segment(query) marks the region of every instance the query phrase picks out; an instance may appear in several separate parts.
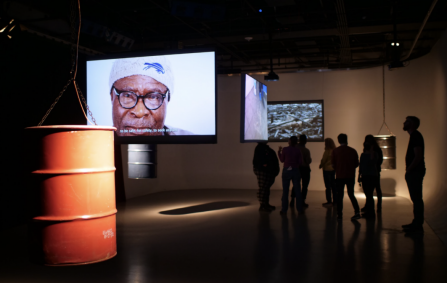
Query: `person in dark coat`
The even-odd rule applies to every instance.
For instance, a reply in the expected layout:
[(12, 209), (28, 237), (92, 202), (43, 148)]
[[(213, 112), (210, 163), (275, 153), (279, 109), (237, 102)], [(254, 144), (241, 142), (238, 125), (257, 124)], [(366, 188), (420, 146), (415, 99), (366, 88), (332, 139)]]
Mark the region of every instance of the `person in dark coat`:
[[(383, 154), (382, 150), (375, 139), (373, 135), (367, 135), (365, 138), (365, 142), (371, 145), (373, 145), (373, 149), (376, 154), (377, 154), (376, 165), (377, 173), (376, 177), (376, 181), (374, 182), (374, 186), (376, 191), (377, 197), (377, 208), (376, 212), (380, 214), (382, 209), (382, 192), (380, 182), (380, 178), (381, 166), (383, 162)], [(361, 211), (364, 212), (366, 211), (366, 205), (365, 203), (365, 207), (362, 208)]]
[(275, 209), (275, 207), (269, 204), (270, 189), (274, 182), (276, 177), (280, 171), (279, 162), (277, 157), (275, 151), (268, 146), (266, 142), (259, 142), (255, 149), (253, 161), (253, 168), (254, 172), (257, 177), (259, 189), (257, 195), (258, 199), (260, 203), (259, 211), (271, 211)]

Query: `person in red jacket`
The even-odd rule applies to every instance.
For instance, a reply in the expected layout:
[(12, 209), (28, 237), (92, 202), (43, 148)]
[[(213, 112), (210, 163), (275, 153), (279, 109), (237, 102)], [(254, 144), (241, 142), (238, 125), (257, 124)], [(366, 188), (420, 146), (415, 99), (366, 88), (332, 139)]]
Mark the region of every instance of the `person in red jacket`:
[(353, 220), (360, 219), (360, 209), (354, 194), (355, 179), (356, 169), (359, 165), (359, 159), (357, 151), (347, 145), (347, 135), (342, 133), (338, 137), (338, 141), (341, 145), (332, 151), (332, 165), (335, 170), (336, 174), (337, 200), (337, 208), (338, 220), (342, 220), (343, 210), (344, 188), (346, 184), (348, 194), (356, 214), (350, 219)]

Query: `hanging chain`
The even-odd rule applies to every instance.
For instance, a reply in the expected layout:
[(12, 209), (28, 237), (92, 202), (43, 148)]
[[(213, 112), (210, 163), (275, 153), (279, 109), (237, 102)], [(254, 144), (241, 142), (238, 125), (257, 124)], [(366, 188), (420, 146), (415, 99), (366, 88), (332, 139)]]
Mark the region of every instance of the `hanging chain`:
[(383, 122), (381, 127), (378, 133), (379, 134), (383, 127), (385, 124), (385, 126), (390, 134), (393, 136), (395, 136), (394, 135), (386, 123), (385, 117), (386, 119), (385, 112), (386, 114), (385, 103), (385, 65), (383, 65), (382, 68), (382, 73), (383, 91)]
[(47, 111), (46, 113), (40, 122), (39, 122), (38, 126), (41, 126), (52, 110), (55, 106), (56, 104), (59, 100), (67, 88), (71, 83), (73, 80), (71, 77), (69, 80), (53, 103)]
[[(77, 71), (78, 63), (78, 56), (79, 40), (81, 24), (80, 0), (71, 0), (70, 14), (71, 34), (71, 60), (72, 64), (70, 72), (70, 77), (71, 77), (60, 93), (55, 100), (37, 126), (41, 126), (46, 119), (70, 84), (73, 82), (77, 96), (79, 101), (81, 98), (83, 102), (88, 113), (91, 117), (93, 121), (93, 123), (89, 120), (87, 114), (84, 109), (80, 100), (80, 105), (84, 115), (88, 122), (97, 125), (96, 121), (93, 115), (88, 106), (85, 98), (82, 93), (76, 80)], [(76, 32), (76, 23), (77, 25), (76, 16), (77, 16), (76, 9), (78, 9), (79, 20), (78, 23), (78, 29)]]
[(383, 90), (383, 123), (385, 123), (385, 114), (386, 116), (385, 107), (385, 67), (383, 64), (382, 69), (382, 80), (383, 84), (382, 82)]
[(77, 82), (75, 80), (75, 82), (77, 89), (82, 101), (83, 102), (89, 116), (91, 117), (94, 124), (97, 125), (95, 118), (94, 118), (92, 113), (88, 106), (85, 98), (82, 92), (81, 91), (79, 86)]

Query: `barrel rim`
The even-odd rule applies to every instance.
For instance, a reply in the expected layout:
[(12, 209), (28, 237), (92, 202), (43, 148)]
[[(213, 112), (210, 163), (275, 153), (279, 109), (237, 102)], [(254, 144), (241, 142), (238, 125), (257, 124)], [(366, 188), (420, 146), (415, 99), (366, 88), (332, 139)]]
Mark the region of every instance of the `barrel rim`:
[(86, 262), (74, 263), (64, 263), (56, 264), (48, 263), (44, 263), (45, 266), (57, 267), (70, 266), (79, 266), (91, 264), (102, 262), (110, 259), (116, 256), (117, 255), (117, 251), (115, 251), (115, 253), (107, 258), (100, 259)]
[(59, 216), (51, 215), (41, 215), (35, 216), (31, 219), (36, 222), (46, 222), (44, 221), (51, 222), (67, 222), (72, 221), (87, 220), (91, 220), (95, 219), (108, 217), (117, 214), (117, 209), (113, 208), (109, 210), (110, 211), (91, 214), (81, 215), (63, 215)]
[(393, 135), (374, 135), (375, 138), (394, 138), (397, 136)]
[(58, 130), (56, 129), (69, 130), (71, 129), (76, 130), (104, 130), (115, 131), (118, 129), (115, 127), (109, 126), (105, 126), (85, 125), (50, 125), (48, 126), (38, 126), (26, 127), (25, 130), (32, 130), (47, 129), (51, 129)]

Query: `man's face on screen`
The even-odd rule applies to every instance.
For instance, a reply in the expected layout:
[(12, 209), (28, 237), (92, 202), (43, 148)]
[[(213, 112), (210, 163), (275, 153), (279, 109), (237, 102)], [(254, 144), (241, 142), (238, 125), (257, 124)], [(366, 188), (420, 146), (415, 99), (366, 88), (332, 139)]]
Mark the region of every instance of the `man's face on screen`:
[(166, 93), (167, 89), (165, 85), (150, 77), (141, 75), (133, 75), (118, 80), (115, 82), (111, 91), (113, 122), (119, 136), (160, 135), (164, 133), (157, 130), (163, 129), (166, 115), (166, 110), (168, 101), (168, 97), (164, 98), (161, 106), (155, 110), (149, 110), (144, 104), (143, 99), (139, 98), (135, 106), (129, 109), (122, 107), (123, 101), (120, 102), (119, 97), (115, 94), (125, 92), (132, 92), (139, 96), (143, 96), (150, 93)]

